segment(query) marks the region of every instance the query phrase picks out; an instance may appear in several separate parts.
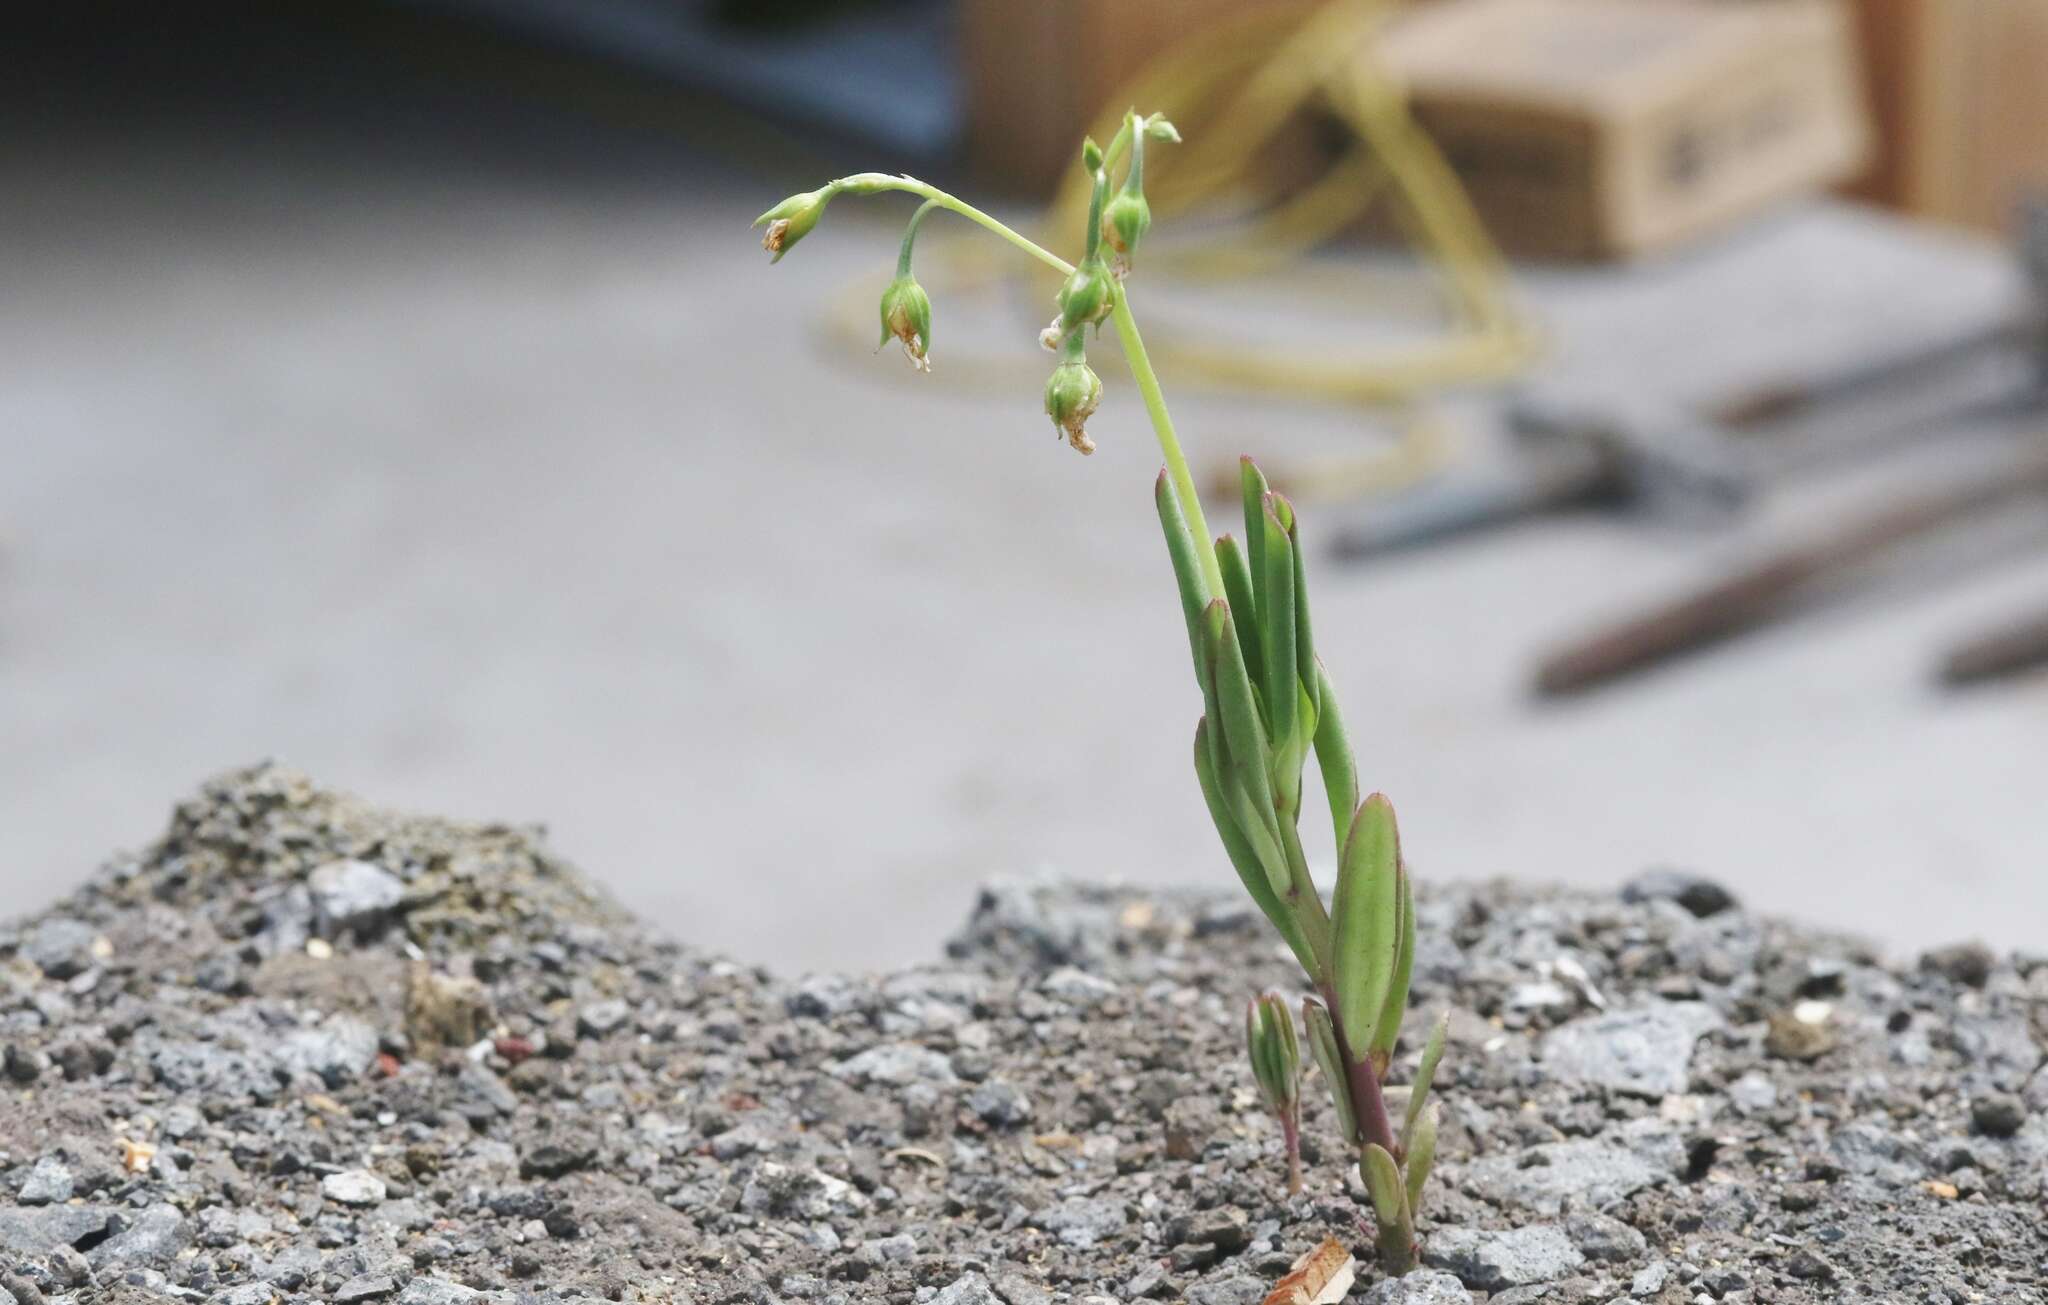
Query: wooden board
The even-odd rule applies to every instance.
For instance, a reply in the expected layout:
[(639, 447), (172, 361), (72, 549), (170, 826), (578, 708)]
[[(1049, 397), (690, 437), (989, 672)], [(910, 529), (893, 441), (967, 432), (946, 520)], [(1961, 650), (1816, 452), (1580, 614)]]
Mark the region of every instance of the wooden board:
[(1856, 0), (1880, 141), (1873, 167), (1852, 191), (1921, 215), (1988, 230), (2005, 231), (2017, 199), (2030, 191), (2048, 190), (2048, 4), (2038, 0)]

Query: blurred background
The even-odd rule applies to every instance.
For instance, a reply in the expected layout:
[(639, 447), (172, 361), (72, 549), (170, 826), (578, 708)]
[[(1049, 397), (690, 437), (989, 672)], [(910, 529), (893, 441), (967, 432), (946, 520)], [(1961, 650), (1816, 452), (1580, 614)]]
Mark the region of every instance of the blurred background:
[(2048, 180), (2048, 5), (2020, 0), (1450, 0), (1398, 5), (1204, 0), (363, 0), (349, 5), (61, 5), (11, 25), (0, 78), (0, 904), (27, 912), (158, 831), (171, 801), (215, 770), (272, 755), (387, 805), (548, 824), (563, 852), (683, 938), (782, 969), (877, 967), (932, 955), (988, 875), (1038, 872), (1232, 888), (1186, 756), (1199, 705), (1148, 493), (1159, 455), (1111, 342), (1093, 350), (1108, 390), (1087, 460), (1058, 443), (1039, 409), (1051, 286), (968, 227), (928, 226), (918, 268), (937, 305), (930, 377), (872, 346), (907, 198), (839, 199), (821, 228), (772, 271), (748, 223), (781, 196), (852, 170), (908, 171), (957, 188), (1071, 254), (1082, 231), (1074, 143), (1133, 104), (1170, 113), (1187, 138), (1147, 160), (1156, 223), (1131, 288), (1198, 474), (1226, 487), (1249, 451), (1302, 508), (1319, 631), (1370, 784), (1394, 795), (1417, 874), (1615, 884), (1654, 866), (1710, 875), (1753, 906), (1863, 932), (1901, 949), (1964, 937), (2038, 946), (2048, 909), (2048, 415), (2039, 405), (2048, 224), (2027, 202)]

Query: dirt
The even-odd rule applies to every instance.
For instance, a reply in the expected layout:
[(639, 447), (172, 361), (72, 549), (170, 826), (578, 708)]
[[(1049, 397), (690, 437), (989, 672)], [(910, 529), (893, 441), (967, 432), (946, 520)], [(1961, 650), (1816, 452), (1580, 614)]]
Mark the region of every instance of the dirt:
[[(266, 764), (220, 777), (178, 808), (163, 839), (44, 912), (0, 931), (0, 1305), (63, 1301), (643, 1301), (1132, 1302), (1255, 1303), (1298, 1255), (1333, 1234), (1370, 1257), (1355, 1175), (1336, 1145), (1320, 1083), (1305, 1084), (1308, 1193), (1288, 1199), (1277, 1127), (1261, 1113), (1241, 1044), (1242, 1001), (1257, 988), (1299, 986), (1283, 950), (1220, 875), (1214, 894), (1021, 881), (990, 883), (941, 960), (886, 976), (772, 975), (652, 934), (547, 851), (536, 830), (388, 814)], [(1854, 940), (1749, 915), (1706, 879), (1649, 874), (1618, 895), (1432, 881), (1423, 866), (1412, 1031), (1448, 1007), (1452, 1039), (1436, 1083), (1446, 1122), (1420, 1226), (1430, 1270), (1391, 1285), (1362, 1264), (1352, 1300), (1546, 1302), (2047, 1301), (2048, 958), (1953, 946), (1895, 965)]]

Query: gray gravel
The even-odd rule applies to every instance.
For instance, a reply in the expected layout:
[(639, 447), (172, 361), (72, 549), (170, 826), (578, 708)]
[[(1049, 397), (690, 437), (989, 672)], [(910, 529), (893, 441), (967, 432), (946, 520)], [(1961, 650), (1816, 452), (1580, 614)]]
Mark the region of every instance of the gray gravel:
[[(1286, 1197), (1276, 1135), (1241, 1060), (1241, 1000), (1255, 989), (1299, 983), (1281, 949), (1233, 896), (1016, 881), (991, 883), (942, 961), (885, 976), (776, 976), (656, 937), (606, 901), (527, 830), (393, 815), (323, 791), (288, 770), (266, 765), (224, 776), (178, 808), (165, 836), (40, 917), (0, 928), (0, 1290), (20, 1301), (400, 1302), (889, 1302), (901, 1305), (1255, 1304), (1295, 1257), (1328, 1235), (1370, 1247), (1319, 1083), (1305, 1085), (1308, 1194)], [(1892, 968), (1859, 943), (1750, 916), (1698, 880), (1614, 896), (1498, 884), (1421, 886), (1415, 1023), (1449, 1011), (1439, 1169), (1420, 1227), (1431, 1271), (1391, 1284), (1363, 1267), (1352, 1298), (1386, 1305), (2043, 1300), (2048, 963), (1958, 948)], [(1824, 1049), (1773, 1052), (1774, 1020), (1827, 1031)]]

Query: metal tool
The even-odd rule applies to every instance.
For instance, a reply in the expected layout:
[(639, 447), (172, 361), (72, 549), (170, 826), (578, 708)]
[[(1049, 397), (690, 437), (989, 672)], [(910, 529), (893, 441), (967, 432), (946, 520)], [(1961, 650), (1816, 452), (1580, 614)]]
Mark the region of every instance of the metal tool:
[[(1817, 374), (1766, 381), (1692, 409), (1623, 395), (1529, 387), (1510, 401), (1507, 417), (1517, 448), (1505, 464), (1471, 468), (1422, 484), (1400, 498), (1372, 505), (1333, 536), (1334, 552), (1349, 559), (1380, 555), (1556, 510), (1586, 506), (1645, 509), (1659, 516), (1710, 522), (1731, 518), (1764, 484), (1883, 440), (1923, 435), (1993, 410), (2039, 407), (2048, 381), (2048, 203), (2026, 207), (2018, 225), (2017, 252), (2030, 294), (2010, 312), (1955, 336), (1866, 356)], [(1820, 411), (1882, 398), (1882, 409), (1837, 432), (1799, 429)]]
[(2017, 461), (1894, 501), (1821, 536), (1764, 557), (1694, 591), (1578, 641), (1542, 659), (1534, 679), (1537, 692), (1553, 696), (1577, 693), (1774, 621), (1888, 551), (1945, 527), (1970, 521), (1989, 511), (2028, 497), (2048, 495), (2048, 449), (2036, 449)]
[[(1711, 523), (1733, 516), (1749, 500), (1754, 481), (1736, 467), (1710, 431), (1673, 409), (1653, 418), (1612, 403), (1520, 414), (1510, 429), (1520, 448), (1509, 460), (1477, 464), (1421, 483), (1400, 496), (1382, 501), (1335, 531), (1331, 547), (1340, 558), (1362, 558), (1383, 555), (1549, 512), (1581, 507), (1646, 507), (1668, 517)], [(1647, 441), (1636, 436), (1646, 421), (1662, 429), (1660, 438)]]
[(1942, 660), (1939, 673), (1942, 682), (1952, 687), (1973, 685), (2048, 666), (2048, 610), (2029, 618), (1972, 638), (1952, 648)]

